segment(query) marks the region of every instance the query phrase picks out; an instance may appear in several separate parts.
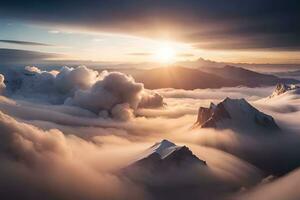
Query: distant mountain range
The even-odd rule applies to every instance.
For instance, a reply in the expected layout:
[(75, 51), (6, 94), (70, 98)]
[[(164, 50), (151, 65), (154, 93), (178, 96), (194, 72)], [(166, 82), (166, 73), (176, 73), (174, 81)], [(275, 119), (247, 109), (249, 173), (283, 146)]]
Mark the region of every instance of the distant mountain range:
[(120, 70), (133, 76), (136, 81), (144, 83), (145, 87), (149, 89), (169, 88), (182, 89), (190, 89), (218, 88), (225, 87), (246, 86), (251, 87), (268, 86), (275, 85), (280, 82), (287, 84), (295, 84), (300, 83), (300, 81), (295, 79), (287, 78), (280, 78), (276, 76), (267, 74), (260, 73), (249, 70), (243, 68), (231, 66), (220, 67), (222, 68), (209, 67), (198, 69), (193, 68), (177, 67), (171, 67), (148, 69), (136, 69)]
[(182, 89), (187, 89), (208, 88), (232, 87), (240, 84), (237, 81), (225, 78), (214, 74), (201, 71), (197, 69), (186, 68), (182, 67), (170, 67), (168, 68), (158, 68), (146, 70), (138, 70), (131, 74), (136, 81), (144, 83), (145, 87), (149, 89), (169, 88)]
[(274, 75), (286, 78), (292, 78), (300, 80), (300, 70), (296, 70), (294, 71), (290, 71), (280, 72), (274, 73)]
[[(131, 75), (138, 82), (144, 83), (146, 89), (150, 89), (171, 88), (192, 90), (197, 89), (229, 87), (244, 86), (250, 87), (269, 86), (276, 85), (277, 83), (290, 84), (296, 84), (300, 83), (300, 80), (289, 78), (283, 78), (273, 75), (260, 73), (239, 67), (231, 66), (228, 65), (223, 67), (209, 67), (193, 68), (173, 66), (171, 67), (162, 67), (149, 69), (135, 68), (112, 68), (106, 70), (111, 71), (119, 71)], [(4, 68), (0, 70), (0, 73), (4, 74), (6, 78), (6, 83), (11, 82), (16, 82), (19, 76), (24, 72), (23, 68), (15, 69)], [(97, 69), (94, 70), (102, 71), (105, 69)]]
[(240, 67), (228, 66), (224, 66), (226, 67), (218, 68), (203, 68), (204, 71), (210, 73), (232, 80), (234, 80), (238, 82), (242, 85), (251, 87), (264, 86), (274, 85), (278, 83), (278, 82), (287, 83), (299, 83), (300, 81), (292, 79), (286, 78), (280, 78), (274, 75), (259, 73), (246, 69)]

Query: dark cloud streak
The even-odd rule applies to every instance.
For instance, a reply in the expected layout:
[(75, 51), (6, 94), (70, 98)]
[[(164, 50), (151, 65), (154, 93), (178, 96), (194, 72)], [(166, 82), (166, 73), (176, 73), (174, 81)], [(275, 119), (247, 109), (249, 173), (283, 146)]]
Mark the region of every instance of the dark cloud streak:
[(27, 41), (11, 40), (0, 40), (1, 43), (3, 43), (16, 44), (21, 45), (36, 46), (54, 46), (49, 44), (36, 42)]

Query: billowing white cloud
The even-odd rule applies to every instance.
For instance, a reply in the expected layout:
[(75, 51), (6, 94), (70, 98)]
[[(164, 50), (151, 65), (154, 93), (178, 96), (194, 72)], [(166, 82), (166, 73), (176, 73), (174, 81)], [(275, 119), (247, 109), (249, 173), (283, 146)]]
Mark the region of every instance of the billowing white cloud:
[(88, 67), (82, 66), (80, 66), (76, 68), (63, 67), (57, 75), (56, 74), (55, 81), (55, 87), (62, 93), (67, 93), (75, 91), (79, 89), (87, 89), (91, 87), (95, 82), (96, 81), (98, 76), (98, 72), (87, 68)]
[(32, 66), (25, 66), (25, 68), (24, 68), (26, 72), (30, 73), (34, 73), (32, 74), (37, 73), (41, 73), (41, 71), (38, 67)]
[(86, 89), (90, 87), (97, 80), (98, 72), (87, 68), (84, 66), (80, 66), (76, 68), (62, 67), (59, 72), (53, 71), (44, 71), (32, 66), (28, 66), (24, 68), (24, 73), (20, 75), (19, 86), (15, 86), (18, 88), (13, 95), (18, 95), (16, 96), (28, 98), (33, 97), (38, 100), (45, 101), (53, 103), (62, 103), (65, 98), (73, 94), (76, 90), (81, 89)]
[[(127, 104), (132, 113), (138, 108), (149, 107), (160, 107), (164, 104), (162, 96), (158, 94), (144, 89), (143, 83), (138, 83), (131, 77), (119, 72), (111, 72), (103, 71), (100, 75), (97, 71), (89, 69), (83, 65), (76, 68), (63, 67), (58, 71), (44, 71), (32, 66), (27, 66), (24, 73), (20, 77), (19, 86), (15, 86), (16, 90), (12, 92), (11, 96), (14, 98), (25, 99), (33, 101), (37, 101), (58, 104), (63, 104), (72, 106), (76, 106), (81, 108), (86, 109), (103, 117), (113, 117), (123, 115), (123, 117), (115, 117), (119, 119), (125, 119), (123, 113), (119, 115), (115, 113), (117, 110), (124, 111), (124, 109), (117, 109), (125, 106), (118, 106), (115, 110), (114, 107), (120, 104)], [(114, 113), (111, 112), (114, 108)]]
[(0, 94), (3, 94), (4, 90), (5, 90), (6, 86), (4, 82), (5, 78), (1, 73), (0, 76)]
[(164, 103), (162, 95), (159, 94), (155, 92), (147, 90), (145, 90), (142, 94), (141, 100), (138, 105), (138, 107), (143, 108), (153, 108), (160, 107), (165, 104)]
[(66, 102), (67, 104), (74, 105), (85, 108), (92, 111), (96, 113), (100, 112), (102, 110), (111, 110), (115, 105), (120, 104), (127, 103), (131, 109), (136, 109), (138, 105), (141, 98), (141, 93), (143, 90), (143, 84), (135, 82), (132, 77), (127, 76), (124, 74), (117, 72), (113, 72), (109, 73), (105, 71), (100, 76), (100, 80), (95, 83), (92, 87), (87, 90), (77, 90), (74, 95), (74, 97), (70, 97)]

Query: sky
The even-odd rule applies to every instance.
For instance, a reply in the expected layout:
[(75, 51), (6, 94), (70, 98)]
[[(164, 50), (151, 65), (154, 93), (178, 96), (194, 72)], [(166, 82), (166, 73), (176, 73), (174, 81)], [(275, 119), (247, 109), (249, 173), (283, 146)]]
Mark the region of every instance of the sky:
[(0, 58), (5, 61), (12, 57), (15, 63), (17, 59), (29, 60), (33, 62), (43, 60), (72, 60), (121, 63), (135, 63), (150, 62), (171, 63), (179, 61), (192, 61), (201, 58), (222, 62), (265, 63), (300, 63), (299, 13), (300, 3), (295, 0), (280, 1), (276, 0), (231, 1), (207, 0), (176, 0), (172, 1), (162, 0), (158, 1), (142, 0), (97, 0), (86, 1), (80, 0), (75, 2), (70, 0), (20, 1), (13, 0), (0, 3)]

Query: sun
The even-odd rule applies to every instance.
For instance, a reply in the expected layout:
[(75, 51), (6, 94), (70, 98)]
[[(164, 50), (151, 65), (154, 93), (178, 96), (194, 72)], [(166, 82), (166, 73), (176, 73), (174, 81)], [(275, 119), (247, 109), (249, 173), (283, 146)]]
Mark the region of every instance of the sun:
[(158, 62), (166, 64), (175, 62), (176, 53), (174, 48), (170, 45), (166, 44), (162, 44), (157, 50), (156, 48), (155, 56), (155, 60)]

